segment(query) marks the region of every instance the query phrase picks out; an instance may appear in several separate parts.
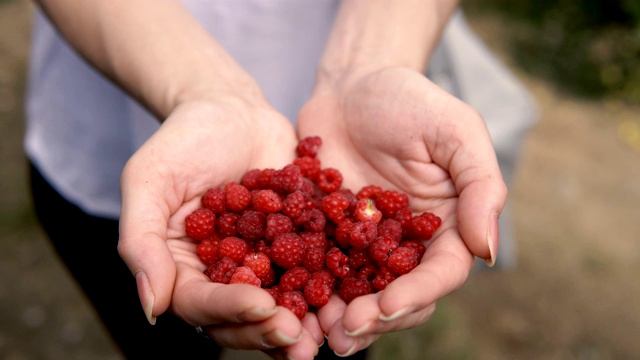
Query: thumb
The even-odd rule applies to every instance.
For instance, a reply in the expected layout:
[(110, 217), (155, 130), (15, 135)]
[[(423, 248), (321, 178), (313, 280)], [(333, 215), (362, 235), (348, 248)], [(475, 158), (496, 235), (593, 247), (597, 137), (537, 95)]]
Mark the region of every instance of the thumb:
[(128, 166), (122, 174), (122, 208), (120, 220), (120, 236), (118, 244), (118, 252), (136, 279), (138, 293), (142, 307), (149, 322), (154, 325), (157, 316), (163, 313), (169, 307), (176, 276), (176, 267), (171, 253), (167, 245), (166, 238), (169, 215), (168, 207), (164, 207), (153, 200), (161, 198), (151, 193), (150, 187), (151, 181), (146, 181), (143, 171), (135, 171), (127, 170)]

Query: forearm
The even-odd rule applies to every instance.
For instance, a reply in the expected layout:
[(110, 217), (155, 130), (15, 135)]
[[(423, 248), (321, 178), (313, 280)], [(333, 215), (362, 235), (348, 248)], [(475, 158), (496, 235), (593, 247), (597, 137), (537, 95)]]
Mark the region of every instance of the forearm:
[(138, 0), (134, 1), (118, 0), (42, 0), (37, 2), (65, 38), (90, 63), (141, 102), (160, 119), (164, 119), (180, 102), (201, 98), (235, 96), (256, 99), (262, 98), (257, 86), (253, 80), (213, 39), (179, 1), (163, 0)]
[(343, 0), (319, 67), (319, 82), (331, 82), (356, 69), (373, 69), (394, 66), (405, 67), (420, 71), (424, 70), (447, 22), (458, 4), (456, 0)]

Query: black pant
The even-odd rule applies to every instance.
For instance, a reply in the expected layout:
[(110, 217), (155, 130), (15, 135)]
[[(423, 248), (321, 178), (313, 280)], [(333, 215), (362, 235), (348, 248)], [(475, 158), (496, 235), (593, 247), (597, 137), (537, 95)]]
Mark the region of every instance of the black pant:
[[(156, 325), (152, 326), (147, 321), (138, 297), (135, 279), (117, 252), (117, 245), (119, 234), (118, 221), (88, 215), (79, 208), (62, 197), (43, 177), (33, 165), (30, 168), (32, 194), (36, 215), (58, 254), (86, 295), (94, 307), (113, 339), (127, 359), (162, 359), (166, 358), (185, 359), (217, 359), (223, 350), (215, 343), (197, 334), (194, 328), (171, 314), (166, 313), (158, 317)], [(319, 359), (338, 359), (325, 343), (317, 357)], [(364, 359), (367, 351), (361, 351), (349, 359)]]

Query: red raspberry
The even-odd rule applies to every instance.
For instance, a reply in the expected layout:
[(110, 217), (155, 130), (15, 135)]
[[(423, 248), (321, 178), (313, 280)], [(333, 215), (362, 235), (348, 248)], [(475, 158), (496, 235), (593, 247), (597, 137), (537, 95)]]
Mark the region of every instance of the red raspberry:
[(300, 168), (297, 166), (292, 164), (288, 164), (283, 169), (275, 171), (272, 177), (271, 181), (270, 188), (279, 193), (288, 194), (300, 189), (302, 185), (303, 177)]
[(375, 204), (385, 218), (393, 218), (398, 211), (407, 207), (409, 203), (408, 195), (392, 190), (386, 190), (375, 200)]
[(218, 250), (220, 241), (207, 238), (203, 240), (197, 245), (196, 250), (199, 258), (204, 264), (208, 266), (219, 260), (220, 256)]
[(378, 186), (373, 185), (369, 185), (364, 187), (355, 195), (359, 199), (370, 199), (374, 200), (378, 198), (382, 193), (382, 189)]
[(266, 189), (270, 188), (273, 176), (273, 174), (277, 171), (274, 169), (269, 168), (261, 170), (259, 177), (257, 179), (257, 184), (256, 188), (261, 189)]
[(242, 215), (238, 221), (238, 231), (243, 239), (247, 241), (254, 241), (262, 238), (265, 236), (266, 226), (266, 215), (261, 212), (249, 210)]
[(211, 265), (204, 273), (209, 276), (213, 282), (227, 284), (229, 284), (232, 276), (238, 266), (235, 261), (227, 257), (223, 257), (217, 262)]
[(371, 284), (375, 290), (380, 291), (384, 290), (388, 284), (392, 282), (397, 276), (390, 271), (387, 267), (381, 267), (376, 274), (374, 278), (371, 282)]
[(217, 188), (210, 189), (202, 196), (201, 201), (203, 207), (212, 210), (216, 215), (226, 210), (226, 195), (223, 189)]
[(256, 195), (252, 200), (253, 210), (262, 212), (270, 214), (275, 213), (281, 210), (282, 206), (282, 202), (278, 194), (271, 190), (265, 189), (267, 190), (259, 190)]
[(343, 196), (349, 202), (349, 206), (345, 212), (346, 217), (352, 217), (354, 214), (357, 207), (358, 199), (356, 196), (351, 190), (347, 189), (341, 189), (335, 192)]
[(334, 192), (339, 190), (342, 184), (343, 178), (341, 173), (337, 169), (331, 168), (326, 168), (321, 170), (316, 183), (319, 189), (325, 193), (329, 193)]
[(298, 143), (296, 147), (296, 155), (300, 158), (306, 156), (313, 158), (317, 156), (318, 149), (322, 145), (322, 141), (320, 137), (316, 136), (311, 136), (302, 139)]
[(336, 282), (334, 276), (331, 272), (331, 271), (327, 269), (322, 270), (311, 273), (310, 281), (317, 278), (321, 278), (324, 283), (328, 285), (331, 289), (333, 289)]
[(378, 225), (378, 236), (389, 236), (395, 241), (399, 243), (402, 239), (403, 229), (401, 224), (398, 220), (392, 219), (383, 219)]
[(288, 233), (293, 231), (293, 223), (290, 218), (282, 214), (277, 213), (267, 215), (266, 219), (266, 223), (265, 238), (270, 242), (274, 240), (277, 235)]
[(373, 223), (378, 224), (382, 218), (382, 213), (376, 208), (373, 200), (366, 198), (368, 199), (360, 199), (357, 204), (355, 212), (355, 217), (360, 221), (365, 221), (369, 220), (375, 222)]
[(303, 267), (294, 267), (284, 272), (280, 278), (279, 284), (280, 288), (283, 292), (298, 290), (302, 291), (309, 280), (310, 276), (309, 271)]
[(262, 282), (262, 287), (269, 287), (276, 283), (276, 275), (275, 270), (271, 266), (266, 276), (260, 278)]
[(262, 171), (259, 169), (251, 169), (245, 173), (240, 182), (240, 184), (244, 186), (249, 190), (259, 189), (260, 187), (260, 180), (259, 182), (260, 176)]
[(293, 162), (293, 164), (299, 167), (303, 176), (311, 180), (315, 181), (320, 173), (321, 167), (321, 163), (319, 159), (307, 156), (296, 158)]
[(302, 232), (299, 234), (302, 239), (307, 249), (313, 248), (320, 249), (324, 252), (328, 248), (327, 245), (328, 243), (324, 232)]
[(304, 259), (305, 249), (304, 243), (299, 235), (292, 233), (277, 235), (269, 249), (269, 255), (273, 261), (279, 266), (285, 269), (289, 269), (301, 265)]
[(276, 303), (278, 302), (281, 293), (277, 287), (272, 287), (270, 288), (264, 288), (273, 298)]
[(327, 304), (329, 300), (332, 293), (332, 289), (321, 277), (317, 277), (309, 280), (304, 288), (304, 297), (309, 305), (319, 307)]
[(348, 304), (357, 297), (369, 294), (373, 292), (370, 283), (366, 280), (360, 279), (353, 277), (348, 277), (343, 280), (338, 290), (339, 297)]
[(313, 248), (307, 248), (305, 254), (303, 261), (303, 267), (307, 269), (308, 271), (313, 272), (323, 269), (325, 262), (325, 253), (323, 249)]
[(213, 233), (215, 224), (216, 217), (213, 211), (209, 210), (210, 209), (199, 208), (190, 213), (185, 219), (185, 225), (186, 235), (196, 240), (201, 240), (207, 238)]
[(239, 214), (228, 212), (224, 212), (220, 214), (219, 213), (216, 224), (218, 233), (221, 237), (225, 237), (234, 236), (238, 235), (238, 230), (237, 223), (240, 218)]
[(371, 258), (380, 266), (386, 266), (390, 255), (399, 247), (399, 244), (389, 236), (379, 236), (370, 244), (369, 251)]
[(368, 281), (372, 281), (375, 277), (378, 271), (378, 268), (374, 265), (369, 263), (365, 265), (359, 269), (356, 277), (359, 279), (367, 280)]
[(315, 194), (316, 190), (316, 186), (314, 182), (311, 180), (307, 178), (303, 178), (301, 185), (298, 191), (302, 192), (305, 198), (312, 198)]
[(248, 207), (251, 203), (252, 198), (250, 191), (246, 187), (235, 182), (230, 182), (232, 183), (226, 184), (224, 189), (226, 193), (226, 208), (232, 211), (239, 212), (243, 210)]
[(283, 292), (276, 301), (276, 305), (284, 307), (290, 310), (300, 319), (304, 318), (304, 317), (308, 311), (308, 305), (305, 299), (303, 294), (299, 291), (291, 291), (287, 292)]
[(238, 264), (242, 264), (247, 253), (248, 249), (247, 243), (243, 240), (236, 237), (227, 237), (220, 242), (218, 250), (221, 257), (225, 257), (229, 258), (233, 260)]
[(372, 221), (368, 220), (363, 222), (360, 221), (353, 223), (350, 233), (349, 244), (354, 247), (363, 248), (368, 247), (370, 243), (376, 239), (377, 233), (377, 225)]
[(297, 226), (302, 226), (305, 231), (312, 232), (323, 232), (326, 222), (325, 214), (321, 211), (316, 209), (302, 211), (302, 214), (293, 222)]
[(339, 246), (343, 248), (347, 248), (350, 246), (351, 238), (351, 233), (354, 226), (353, 221), (349, 219), (346, 219), (338, 223), (335, 233), (335, 239)]
[(358, 269), (365, 265), (369, 264), (371, 261), (368, 248), (361, 248), (353, 247), (348, 250), (349, 264), (352, 269)]
[(338, 193), (334, 192), (329, 195), (322, 198), (322, 208), (327, 218), (328, 218), (335, 223), (338, 223), (346, 218), (345, 211), (349, 206), (349, 201), (345, 197)]
[(413, 248), (416, 252), (418, 261), (420, 261), (420, 260), (426, 251), (426, 248), (422, 242), (423, 241), (417, 240), (406, 240), (408, 241), (404, 241), (399, 245), (401, 246)]
[(267, 277), (269, 272), (271, 268), (271, 262), (270, 258), (261, 252), (253, 252), (246, 254), (242, 265), (250, 268), (255, 274), (261, 280)]
[(417, 253), (414, 249), (410, 247), (406, 247), (402, 246), (393, 251), (389, 257), (387, 263), (390, 270), (395, 274), (400, 275), (408, 273), (418, 265)]
[(285, 198), (283, 202), (283, 206), (281, 212), (292, 220), (297, 218), (300, 216), (306, 205), (306, 201), (305, 197), (301, 191), (297, 191), (290, 194)]
[(345, 278), (348, 274), (350, 270), (349, 264), (349, 260), (348, 256), (343, 253), (339, 248), (333, 247), (326, 253), (325, 258), (327, 268), (331, 271), (334, 276), (341, 278)]
[(234, 272), (230, 279), (231, 284), (235, 283), (239, 283), (248, 284), (260, 287), (261, 283), (260, 279), (256, 275), (250, 267), (244, 266), (240, 266)]
[(423, 240), (429, 240), (432, 236), (435, 231), (441, 224), (441, 219), (433, 214), (428, 212), (426, 212), (419, 215), (412, 217), (409, 222), (407, 227), (409, 235), (417, 237)]

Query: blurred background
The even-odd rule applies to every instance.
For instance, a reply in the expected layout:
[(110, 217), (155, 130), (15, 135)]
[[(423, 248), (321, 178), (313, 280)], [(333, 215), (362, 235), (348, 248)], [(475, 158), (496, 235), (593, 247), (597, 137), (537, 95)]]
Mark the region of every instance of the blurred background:
[[(597, 0), (479, 0), (463, 2), (471, 27), (529, 88), (540, 107), (540, 119), (528, 137), (509, 197), (518, 249), (518, 265), (512, 270), (475, 273), (461, 289), (442, 300), (433, 318), (420, 328), (386, 335), (372, 347), (375, 359), (640, 359), (640, 180), (640, 3), (636, 0), (601, 1)], [(30, 3), (25, 0), (0, 0), (0, 217), (0, 359), (121, 359), (80, 293), (52, 251), (35, 221), (27, 190), (25, 159), (22, 150), (23, 118), (22, 102), (30, 29)], [(229, 358), (253, 355), (240, 352), (229, 354)]]

